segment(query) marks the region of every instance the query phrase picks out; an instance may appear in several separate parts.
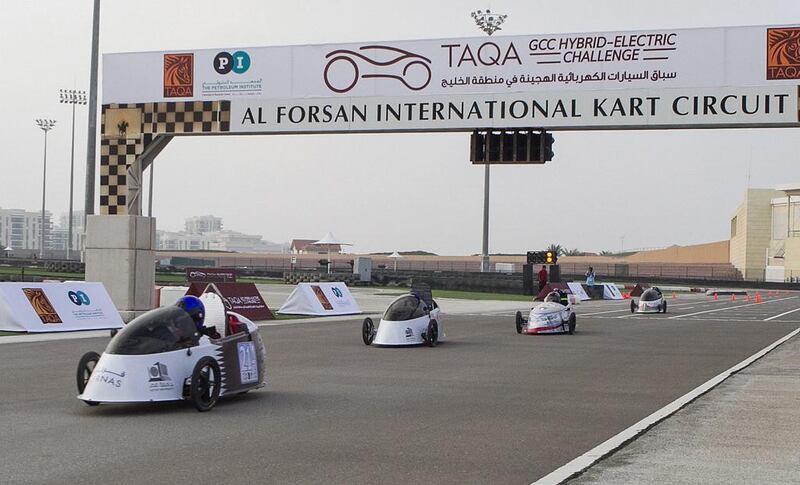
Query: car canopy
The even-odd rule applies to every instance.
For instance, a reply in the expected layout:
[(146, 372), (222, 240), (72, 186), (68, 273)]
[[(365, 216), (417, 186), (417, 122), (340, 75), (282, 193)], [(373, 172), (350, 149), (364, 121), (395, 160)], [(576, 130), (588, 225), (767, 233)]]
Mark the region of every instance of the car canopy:
[(184, 309), (173, 306), (156, 309), (150, 311), (128, 323), (111, 341), (106, 350), (108, 354), (131, 355), (141, 355), (167, 352), (192, 347), (198, 345), (200, 336), (190, 315)]
[(662, 298), (662, 294), (660, 290), (654, 287), (655, 288), (650, 288), (644, 291), (641, 296), (641, 301), (656, 301)]

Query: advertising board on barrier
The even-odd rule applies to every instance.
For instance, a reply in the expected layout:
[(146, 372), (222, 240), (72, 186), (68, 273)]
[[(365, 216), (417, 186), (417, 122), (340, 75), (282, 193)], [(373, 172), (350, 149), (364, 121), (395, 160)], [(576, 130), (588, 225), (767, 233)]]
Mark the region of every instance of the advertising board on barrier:
[(278, 311), (278, 313), (285, 314), (310, 315), (316, 316), (329, 315), (339, 315), (360, 314), (361, 310), (346, 285), (341, 282), (321, 283), (299, 283)]
[(200, 296), (204, 293), (209, 292), (213, 292), (220, 296), (226, 311), (231, 311), (239, 314), (253, 321), (266, 320), (271, 320), (275, 318), (272, 312), (268, 307), (254, 283), (192, 283), (186, 293), (188, 295)]
[(110, 297), (101, 283), (68, 282), (70, 283), (0, 283), (0, 330), (22, 332), (55, 332), (122, 328), (124, 324)]
[(585, 301), (590, 299), (589, 295), (585, 291), (581, 283), (577, 282), (568, 282), (567, 285), (572, 294), (576, 296), (580, 301)]
[(618, 300), (622, 300), (623, 296), (616, 285), (612, 283), (603, 283), (604, 292), (603, 295), (603, 299)]
[(236, 270), (232, 268), (186, 268), (186, 279), (188, 283), (200, 282), (209, 283), (232, 283), (236, 282)]

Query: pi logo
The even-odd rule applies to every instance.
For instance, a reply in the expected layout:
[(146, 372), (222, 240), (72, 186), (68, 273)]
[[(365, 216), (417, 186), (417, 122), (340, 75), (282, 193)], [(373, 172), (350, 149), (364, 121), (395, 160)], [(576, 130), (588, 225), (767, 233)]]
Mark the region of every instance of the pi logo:
[(82, 291), (69, 291), (68, 296), (72, 303), (78, 306), (87, 305), (87, 307), (91, 303), (90, 299), (86, 293)]

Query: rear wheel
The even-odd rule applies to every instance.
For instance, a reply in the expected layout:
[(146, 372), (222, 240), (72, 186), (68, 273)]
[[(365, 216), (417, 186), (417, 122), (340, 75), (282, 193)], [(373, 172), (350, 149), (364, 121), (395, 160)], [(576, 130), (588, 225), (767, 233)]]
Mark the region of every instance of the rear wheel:
[(201, 412), (208, 411), (214, 407), (220, 395), (220, 369), (216, 360), (211, 357), (207, 356), (200, 359), (196, 364), (192, 373), (190, 388), (190, 399), (197, 410)]
[(431, 347), (435, 347), (438, 342), (438, 324), (436, 320), (431, 320), (428, 325), (424, 340), (427, 346)]
[(667, 314), (667, 303), (665, 300), (663, 303), (663, 313)]
[(524, 323), (522, 315), (520, 311), (516, 311), (516, 330), (518, 334), (521, 334), (523, 329)]
[(372, 319), (368, 317), (364, 319), (362, 326), (362, 339), (365, 345), (369, 345), (373, 342), (376, 335), (376, 331), (374, 323)]
[(571, 313), (568, 322), (568, 326), (569, 330), (568, 331), (570, 335), (574, 334), (576, 326), (576, 315), (573, 313)]
[(631, 313), (634, 313), (636, 309), (636, 306), (635, 301), (631, 300), (630, 309)]
[(92, 351), (84, 354), (79, 361), (76, 378), (77, 387), (79, 394), (83, 393), (95, 367), (100, 358), (98, 353)]

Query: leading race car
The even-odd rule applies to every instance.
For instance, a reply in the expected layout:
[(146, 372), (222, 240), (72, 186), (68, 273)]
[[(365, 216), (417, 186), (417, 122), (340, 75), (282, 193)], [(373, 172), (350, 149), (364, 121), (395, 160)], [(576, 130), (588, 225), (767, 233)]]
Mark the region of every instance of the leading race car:
[(438, 304), (432, 299), (431, 290), (425, 285), (414, 285), (410, 293), (398, 298), (391, 303), (385, 312), (377, 328), (371, 318), (365, 318), (362, 327), (362, 338), (365, 345), (392, 346), (407, 346), (424, 344), (432, 347), (445, 340), (445, 335), (441, 322), (441, 313)]
[(664, 298), (663, 294), (658, 287), (653, 287), (645, 290), (640, 297), (638, 304), (632, 298), (630, 308), (631, 313), (658, 313), (660, 312), (667, 313), (667, 302)]
[(569, 300), (568, 295), (558, 290), (547, 293), (542, 303), (537, 304), (531, 309), (527, 319), (517, 310), (516, 315), (516, 327), (517, 333), (535, 334), (552, 333), (566, 333), (573, 334), (576, 327), (576, 316)]
[(181, 299), (176, 306), (164, 307), (150, 311), (130, 322), (113, 337), (102, 355), (92, 352), (84, 354), (79, 363), (77, 371), (78, 398), (92, 406), (102, 403), (122, 403), (190, 400), (198, 411), (207, 411), (214, 407), (219, 397), (240, 394), (265, 385), (265, 350), (256, 325), (247, 318), (232, 312), (226, 312), (224, 335), (219, 335), (214, 328), (203, 326), (205, 308), (198, 298), (188, 296)]

